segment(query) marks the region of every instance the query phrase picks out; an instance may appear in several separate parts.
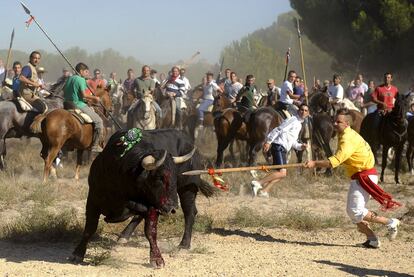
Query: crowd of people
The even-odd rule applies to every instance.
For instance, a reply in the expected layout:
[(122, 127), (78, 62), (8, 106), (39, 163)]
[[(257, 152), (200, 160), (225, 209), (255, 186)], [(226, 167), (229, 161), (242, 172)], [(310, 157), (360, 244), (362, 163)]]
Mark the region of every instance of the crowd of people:
[[(392, 84), (393, 75), (387, 71), (384, 75), (384, 82), (377, 87), (372, 80), (365, 84), (362, 73), (358, 75), (343, 89), (341, 75), (333, 74), (332, 82), (315, 80), (311, 93), (326, 93), (329, 97), (329, 101), (334, 107), (334, 127), (338, 134), (338, 148), (336, 153), (324, 160), (306, 162), (305, 167), (309, 168), (320, 167), (336, 167), (343, 164), (351, 180), (347, 200), (347, 213), (359, 230), (367, 236), (367, 241), (361, 245), (370, 248), (380, 248), (379, 238), (370, 227), (368, 223), (379, 223), (387, 226), (390, 240), (395, 239), (400, 223), (398, 219), (379, 216), (365, 207), (371, 196), (387, 209), (400, 205), (377, 185), (378, 179), (374, 164), (374, 156), (367, 142), (356, 132), (350, 128), (350, 117), (347, 108), (354, 108), (366, 114), (375, 112), (380, 116), (391, 111), (399, 90)], [(224, 72), (224, 77), (218, 76), (215, 80), (213, 73), (207, 72), (200, 86), (203, 92), (198, 110), (198, 124), (203, 125), (204, 116), (219, 95), (227, 98), (232, 107), (236, 108), (242, 113), (253, 110), (263, 105), (286, 111), (290, 114), (281, 125), (270, 131), (263, 146), (264, 153), (270, 151), (273, 157), (273, 165), (286, 165), (286, 154), (292, 147), (298, 150), (304, 150), (307, 146), (297, 140), (303, 123), (309, 116), (310, 110), (308, 104), (309, 91), (303, 80), (295, 71), (291, 70), (279, 88), (273, 78), (266, 81), (267, 91), (260, 103), (254, 75), (246, 75), (244, 86), (235, 71), (228, 68)], [(116, 72), (111, 72), (108, 81), (104, 79), (101, 69), (94, 69), (92, 78), (89, 78), (89, 67), (81, 62), (76, 65), (77, 74), (72, 75), (68, 70), (64, 69), (61, 76), (55, 85), (64, 82), (64, 91), (65, 107), (80, 109), (91, 117), (95, 124), (96, 134), (93, 141), (92, 150), (98, 152), (102, 151), (98, 143), (102, 138), (103, 123), (99, 116), (88, 106), (88, 102), (98, 101), (94, 95), (96, 88), (119, 85)], [(157, 71), (145, 64), (141, 70), (141, 75), (137, 78), (133, 69), (128, 69), (126, 78), (122, 84), (126, 91), (138, 99), (153, 94), (157, 86), (164, 94), (175, 100), (177, 112), (178, 128), (182, 129), (182, 111), (186, 109), (186, 99), (192, 87), (184, 69), (174, 65), (167, 75), (161, 74), (157, 77)], [(46, 85), (42, 77), (46, 70), (39, 66), (41, 55), (38, 51), (33, 51), (30, 55), (28, 64), (24, 66), (19, 62), (14, 62), (11, 83), (3, 83), (12, 89), (15, 97), (22, 98), (29, 103), (40, 113), (47, 112), (47, 107), (41, 99), (47, 95)], [(268, 198), (271, 187), (287, 175), (286, 169), (279, 169), (259, 180), (253, 180), (251, 184), (253, 196), (258, 196)], [(414, 103), (411, 103), (407, 116), (408, 121), (414, 119)], [(158, 116), (162, 116), (162, 111), (158, 104), (154, 101)], [(0, 74), (6, 74), (2, 63), (0, 63)], [(406, 93), (414, 95), (414, 86)]]

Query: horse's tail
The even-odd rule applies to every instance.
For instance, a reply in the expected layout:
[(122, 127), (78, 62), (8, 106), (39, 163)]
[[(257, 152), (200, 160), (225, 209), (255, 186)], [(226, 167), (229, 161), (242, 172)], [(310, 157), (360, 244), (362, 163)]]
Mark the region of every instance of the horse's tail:
[(46, 114), (40, 114), (35, 117), (33, 122), (30, 126), (30, 130), (35, 134), (39, 134), (42, 133), (42, 129), (41, 125), (42, 121), (46, 118)]

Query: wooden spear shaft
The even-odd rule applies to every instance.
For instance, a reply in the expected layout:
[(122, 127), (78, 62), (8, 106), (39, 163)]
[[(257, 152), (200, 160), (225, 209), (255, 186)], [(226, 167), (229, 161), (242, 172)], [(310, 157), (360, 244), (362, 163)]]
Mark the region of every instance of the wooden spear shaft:
[(195, 175), (208, 174), (212, 173), (217, 174), (235, 172), (249, 171), (252, 170), (268, 170), (273, 169), (292, 168), (303, 167), (305, 163), (293, 163), (295, 164), (274, 165), (266, 165), (249, 167), (227, 168), (221, 169), (199, 170), (195, 170), (183, 172), (182, 175)]
[[(299, 42), (300, 51), (301, 59), (301, 64), (303, 77), (305, 88), (306, 90), (307, 86), (306, 77), (304, 61), (303, 51), (301, 35), (299, 24), (299, 21), (297, 17), (296, 19), (297, 23), (297, 27)], [(306, 94), (305, 98), (305, 102), (308, 106), (308, 97)]]

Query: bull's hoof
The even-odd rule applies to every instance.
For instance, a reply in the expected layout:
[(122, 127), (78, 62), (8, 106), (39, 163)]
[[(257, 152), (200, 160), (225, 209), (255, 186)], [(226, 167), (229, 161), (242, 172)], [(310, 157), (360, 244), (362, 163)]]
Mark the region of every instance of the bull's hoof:
[(129, 240), (127, 238), (121, 237), (118, 239), (118, 243), (121, 244), (127, 244)]
[(77, 264), (82, 264), (84, 259), (84, 257), (74, 254), (71, 255), (71, 256), (67, 258), (70, 262)]
[(181, 242), (178, 247), (181, 249), (190, 249), (191, 246), (190, 243), (185, 243)]
[(162, 257), (157, 257), (159, 258), (151, 258), (151, 259), (150, 263), (153, 268), (159, 269), (164, 267), (165, 265), (165, 263)]

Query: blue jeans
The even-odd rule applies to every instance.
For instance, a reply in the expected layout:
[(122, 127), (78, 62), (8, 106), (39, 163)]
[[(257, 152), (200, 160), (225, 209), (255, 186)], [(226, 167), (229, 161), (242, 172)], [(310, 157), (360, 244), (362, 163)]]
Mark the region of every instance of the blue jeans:
[(214, 100), (206, 99), (208, 100), (203, 100), (200, 105), (198, 109), (199, 119), (201, 121), (205, 120), (204, 119), (204, 112), (208, 111), (208, 108), (212, 105), (213, 105)]

